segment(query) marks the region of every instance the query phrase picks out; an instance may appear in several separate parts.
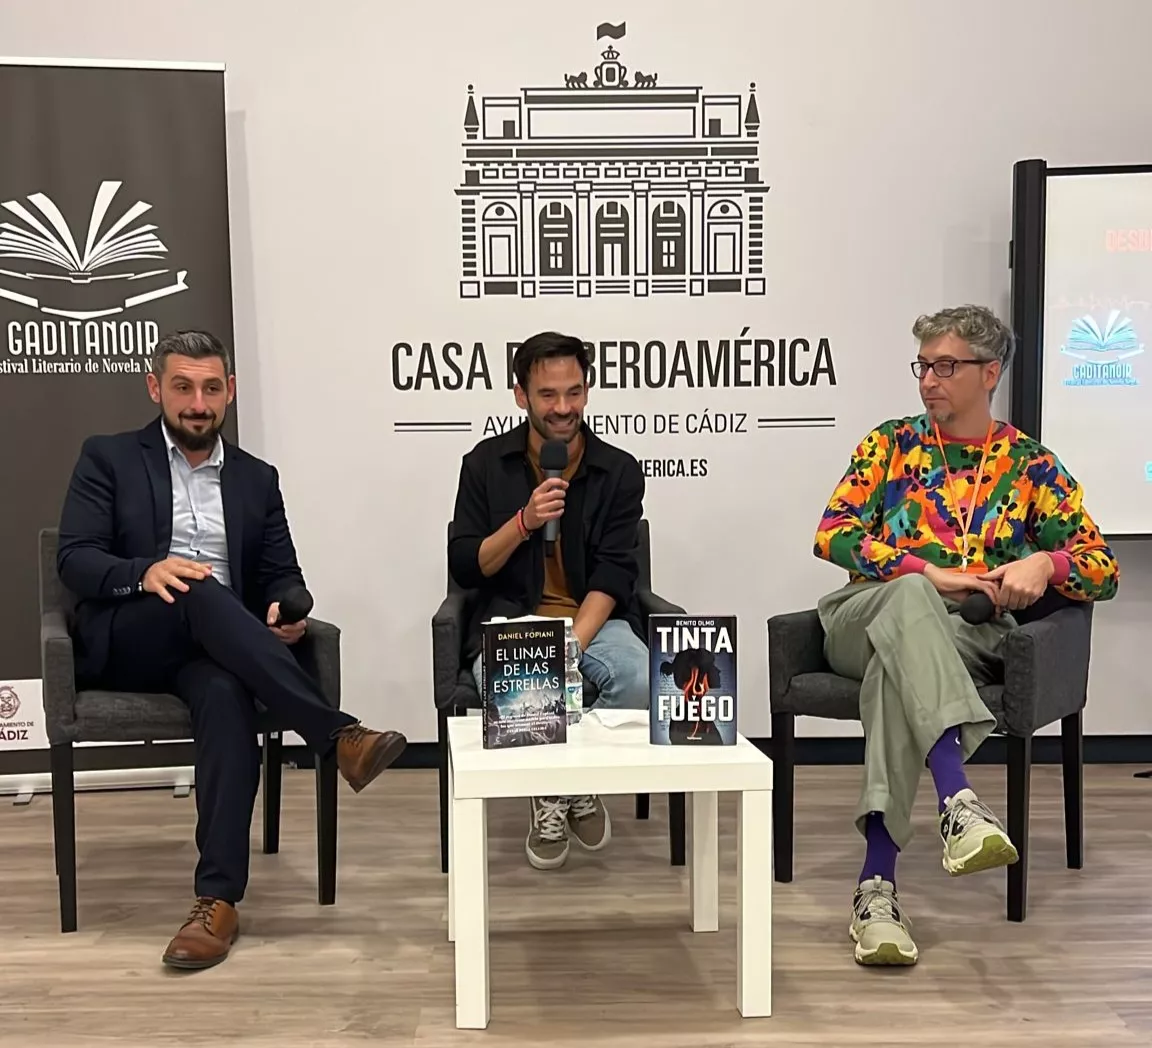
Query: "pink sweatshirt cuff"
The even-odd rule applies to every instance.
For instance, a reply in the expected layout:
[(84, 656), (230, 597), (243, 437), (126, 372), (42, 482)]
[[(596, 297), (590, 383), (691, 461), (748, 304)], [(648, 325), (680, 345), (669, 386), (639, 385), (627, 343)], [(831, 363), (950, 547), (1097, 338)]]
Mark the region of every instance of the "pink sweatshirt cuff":
[(1071, 556), (1064, 551), (1046, 552), (1053, 564), (1054, 572), (1049, 581), (1049, 586), (1059, 586), (1067, 580), (1071, 571), (1072, 563)]
[(922, 574), (927, 564), (927, 561), (912, 554), (906, 554), (900, 563), (896, 570), (896, 575), (901, 576), (911, 574)]

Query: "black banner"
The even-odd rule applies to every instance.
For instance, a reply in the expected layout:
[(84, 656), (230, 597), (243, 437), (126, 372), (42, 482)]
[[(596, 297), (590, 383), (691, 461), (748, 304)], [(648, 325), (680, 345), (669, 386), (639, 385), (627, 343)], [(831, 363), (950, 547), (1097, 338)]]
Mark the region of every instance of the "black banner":
[[(5, 461), (0, 536), (4, 598), (0, 603), (0, 679), (40, 677), (37, 533), (43, 527), (56, 525), (68, 479), (82, 441), (89, 435), (139, 428), (157, 415), (145, 385), (153, 348), (163, 333), (189, 327), (211, 330), (232, 348), (233, 332), (227, 185), (224, 78), (223, 67), (110, 64), (97, 62), (62, 65), (2, 64), (0, 68), (0, 432)], [(234, 409), (223, 432), (235, 441)]]

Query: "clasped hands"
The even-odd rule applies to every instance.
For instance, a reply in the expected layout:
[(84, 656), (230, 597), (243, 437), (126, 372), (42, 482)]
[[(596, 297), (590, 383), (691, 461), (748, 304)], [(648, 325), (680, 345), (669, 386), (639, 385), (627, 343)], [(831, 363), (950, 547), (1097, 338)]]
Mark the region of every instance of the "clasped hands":
[[(175, 603), (175, 598), (168, 588), (187, 593), (189, 586), (185, 580), (202, 580), (211, 576), (212, 570), (210, 565), (179, 557), (170, 557), (150, 566), (144, 575), (141, 584), (143, 590), (158, 596), (167, 603)], [(275, 635), (285, 643), (290, 645), (299, 641), (306, 631), (307, 619), (281, 626), (276, 625), (279, 618), (280, 603), (276, 601), (269, 606), (266, 617), (266, 623)]]
[(1054, 572), (1054, 563), (1046, 553), (1040, 552), (985, 572), (953, 572), (929, 564), (925, 569), (925, 575), (942, 595), (961, 600), (970, 593), (983, 592), (994, 602), (997, 612), (1021, 610), (1035, 603), (1044, 593)]

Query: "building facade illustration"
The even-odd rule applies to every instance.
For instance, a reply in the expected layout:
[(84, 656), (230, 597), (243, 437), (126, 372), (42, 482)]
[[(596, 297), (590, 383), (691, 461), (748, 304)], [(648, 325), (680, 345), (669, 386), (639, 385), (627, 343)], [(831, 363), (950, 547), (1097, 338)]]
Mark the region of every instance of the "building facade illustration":
[(563, 87), (522, 87), (518, 95), (477, 97), (469, 84), (464, 121), (463, 183), (457, 188), (462, 224), (460, 297), (567, 295), (574, 296), (688, 294), (764, 295), (764, 199), (768, 189), (760, 177), (758, 133), (760, 123), (754, 83), (745, 94), (706, 94), (700, 86), (662, 86), (657, 73), (631, 72), (610, 43), (593, 69), (565, 75)]

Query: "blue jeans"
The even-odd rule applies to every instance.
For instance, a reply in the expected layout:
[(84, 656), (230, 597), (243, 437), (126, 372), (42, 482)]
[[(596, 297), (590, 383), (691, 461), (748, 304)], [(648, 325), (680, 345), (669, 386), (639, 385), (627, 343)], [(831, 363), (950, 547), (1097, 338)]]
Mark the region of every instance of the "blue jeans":
[[(610, 619), (605, 623), (581, 656), (580, 669), (583, 675), (598, 688), (598, 697), (592, 708), (647, 709), (649, 705), (649, 650), (624, 620)], [(472, 670), (478, 691), (482, 692), (481, 666), (479, 656), (473, 664)]]

